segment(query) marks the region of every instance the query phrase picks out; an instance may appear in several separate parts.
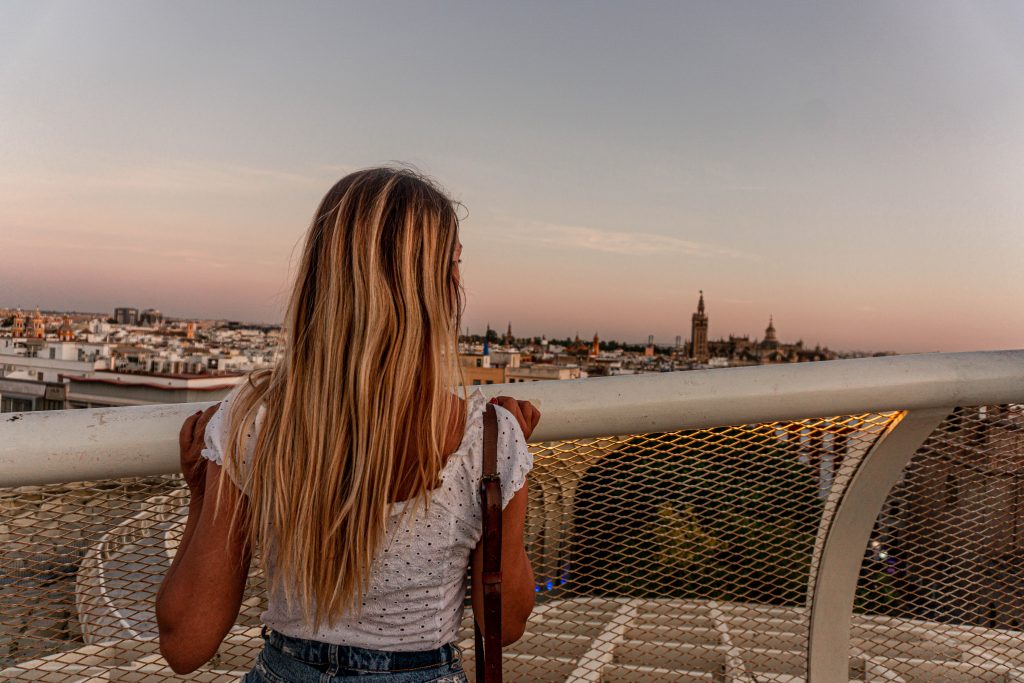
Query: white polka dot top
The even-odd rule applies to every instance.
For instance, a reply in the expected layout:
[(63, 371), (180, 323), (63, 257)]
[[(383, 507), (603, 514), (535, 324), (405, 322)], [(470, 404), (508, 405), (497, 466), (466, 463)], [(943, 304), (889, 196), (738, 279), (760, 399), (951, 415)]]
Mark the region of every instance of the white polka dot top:
[[(409, 651), (432, 649), (455, 640), (462, 619), (470, 554), (482, 537), (479, 492), (482, 464), (483, 413), (488, 401), (478, 387), (469, 394), (467, 424), (461, 444), (449, 457), (441, 473), (441, 486), (433, 490), (428, 513), (416, 504), (400, 529), (397, 520), (404, 503), (392, 504), (387, 538), (371, 569), (370, 588), (362, 599), (362, 612), (315, 631), (302, 618), (300, 610), (289, 611), (283, 599), (271, 600), (261, 618), (269, 627), (290, 636), (380, 650)], [(501, 479), (503, 508), (523, 485), (534, 461), (517, 420), (508, 410), (496, 405), (498, 424), (498, 469)], [(222, 464), (222, 415), (239, 389), (232, 391), (208, 423), (202, 456)], [(251, 445), (243, 455), (243, 465), (251, 455)], [(254, 427), (259, 427), (263, 416), (262, 409)]]

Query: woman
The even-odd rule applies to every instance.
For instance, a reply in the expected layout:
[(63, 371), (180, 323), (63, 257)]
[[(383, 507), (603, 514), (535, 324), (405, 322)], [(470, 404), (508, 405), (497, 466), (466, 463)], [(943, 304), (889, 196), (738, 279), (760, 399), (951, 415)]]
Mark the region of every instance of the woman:
[[(467, 570), (472, 556), (472, 604), (477, 623), (483, 625), (479, 570), (481, 531), (478, 486), (482, 464), (482, 416), (487, 404), (479, 388), (460, 397), (452, 391), (462, 383), (456, 343), (464, 301), (459, 270), (461, 248), (455, 204), (428, 180), (406, 169), (375, 168), (349, 174), (326, 194), (313, 219), (286, 314), (284, 355), (274, 369), (256, 372), (219, 404), (187, 419), (180, 433), (182, 471), (192, 494), (186, 527), (156, 599), (161, 652), (175, 673), (189, 673), (211, 659), (238, 615), (253, 548), (259, 548), (268, 587), (268, 609), (263, 613), (265, 645), (246, 681), (265, 682), (368, 680), (427, 681), (466, 681), (455, 640), (461, 619)], [(525, 443), (541, 416), (530, 403), (500, 396), (497, 402), (499, 473), (502, 477), (502, 639), (506, 645), (521, 637), (533, 605), (534, 580), (522, 540), (527, 498), (525, 479), (533, 461)]]

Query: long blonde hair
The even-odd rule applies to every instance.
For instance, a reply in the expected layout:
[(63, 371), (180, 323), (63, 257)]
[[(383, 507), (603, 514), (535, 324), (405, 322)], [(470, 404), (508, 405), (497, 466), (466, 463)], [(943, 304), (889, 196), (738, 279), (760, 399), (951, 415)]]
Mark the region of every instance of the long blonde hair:
[[(323, 198), (309, 229), (284, 322), (284, 353), (274, 368), (253, 373), (246, 388), (232, 404), (224, 463), (249, 496), (244, 535), (250, 547), (260, 549), (271, 595), (282, 589), (290, 605), (297, 599), (305, 619), (316, 627), (358, 607), (369, 582), (369, 570), (386, 534), (389, 505), (400, 490), (426, 506), (442, 465), (445, 437), (453, 424), (465, 424), (464, 403), (454, 400), (452, 389), (463, 384), (457, 345), (465, 293), (453, 270), (459, 230), (455, 203), (425, 177), (404, 168), (372, 168), (346, 175)], [(266, 409), (248, 472), (241, 467), (242, 446), (261, 405)], [(403, 456), (408, 453), (421, 454), (413, 467)], [(242, 500), (240, 496), (231, 521), (236, 524)]]

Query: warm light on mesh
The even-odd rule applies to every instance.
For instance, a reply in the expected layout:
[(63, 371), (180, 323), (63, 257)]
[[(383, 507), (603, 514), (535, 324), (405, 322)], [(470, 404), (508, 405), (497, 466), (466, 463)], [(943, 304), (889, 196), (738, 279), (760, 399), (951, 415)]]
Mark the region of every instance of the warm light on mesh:
[[(536, 444), (526, 535), (537, 581), (537, 607), (524, 638), (506, 650), (506, 681), (802, 681), (806, 670), (808, 581), (827, 501), (898, 414), (888, 413)], [(1024, 667), (1024, 515), (1024, 431), (1020, 412), (991, 407), (956, 410), (919, 450), (882, 511), (865, 554), (857, 596), (850, 667), (853, 680), (932, 681), (1008, 681)], [(214, 660), (196, 674), (175, 676), (159, 657), (151, 602), (180, 535), (188, 497), (178, 476), (0, 490), (0, 681), (235, 681), (251, 667), (259, 645), (260, 578), (253, 575), (237, 625)], [(462, 634), (466, 671), (473, 677), (472, 631), (468, 608)]]

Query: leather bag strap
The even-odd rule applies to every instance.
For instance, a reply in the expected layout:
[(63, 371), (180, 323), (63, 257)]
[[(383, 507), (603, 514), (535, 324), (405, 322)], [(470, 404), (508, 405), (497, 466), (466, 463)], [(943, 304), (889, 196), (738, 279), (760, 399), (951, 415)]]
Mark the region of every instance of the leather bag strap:
[(482, 510), (482, 581), (484, 616), (484, 632), (481, 636), (480, 626), (475, 623), (476, 665), (476, 679), (478, 683), (502, 683), (501, 642), (501, 546), (502, 516), (500, 477), (497, 472), (497, 415), (493, 404), (487, 404), (484, 418), (483, 473), (480, 484), (480, 494)]

